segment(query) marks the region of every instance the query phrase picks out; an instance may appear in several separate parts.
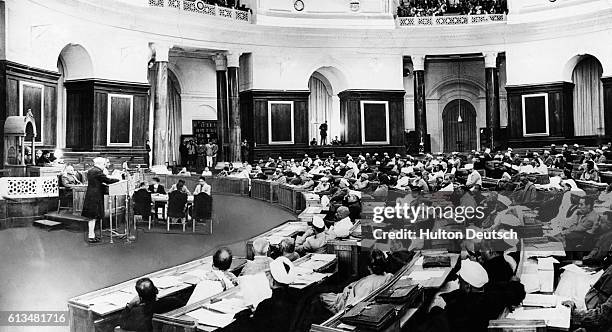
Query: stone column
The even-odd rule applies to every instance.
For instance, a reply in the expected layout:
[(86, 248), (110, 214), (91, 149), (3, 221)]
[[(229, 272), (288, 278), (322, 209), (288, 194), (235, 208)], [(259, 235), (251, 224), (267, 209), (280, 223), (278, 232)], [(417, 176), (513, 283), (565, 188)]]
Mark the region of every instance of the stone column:
[(414, 105), (415, 129), (419, 142), (424, 144), (419, 145), (419, 152), (429, 151), (429, 147), (427, 144), (427, 125), (426, 106), (425, 87), (424, 76), (425, 70), (424, 72), (425, 55), (413, 55), (411, 56), (414, 72), (413, 71), (414, 79)]
[(221, 53), (217, 53), (214, 58), (216, 69), (217, 95), (217, 144), (219, 148), (217, 155), (217, 162), (224, 162), (228, 160), (228, 136), (229, 132), (228, 121), (228, 111), (227, 88), (227, 61), (225, 55)]
[(235, 162), (241, 162), (241, 124), (239, 98), (239, 76), (238, 72), (239, 66), (239, 59), (240, 53), (236, 52), (227, 52), (228, 93), (229, 107), (228, 111), (229, 115), (229, 157), (228, 161)]
[(484, 53), (485, 67), (485, 83), (486, 105), (486, 114), (487, 142), (481, 142), (481, 146), (485, 146), (490, 148), (495, 149), (499, 137), (500, 121), (499, 81), (499, 71), (497, 67), (497, 52), (489, 52)]
[(155, 83), (153, 131), (153, 142), (152, 153), (153, 151), (152, 165), (166, 165), (169, 160), (169, 155), (168, 106), (167, 100), (168, 78), (168, 60), (170, 45), (160, 44), (155, 43), (151, 45), (155, 55), (155, 64), (156, 68)]

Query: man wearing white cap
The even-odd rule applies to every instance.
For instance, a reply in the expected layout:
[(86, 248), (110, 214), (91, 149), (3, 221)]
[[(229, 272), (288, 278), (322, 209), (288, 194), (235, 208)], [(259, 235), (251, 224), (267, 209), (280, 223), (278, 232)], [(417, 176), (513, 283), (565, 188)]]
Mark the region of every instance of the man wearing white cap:
[(313, 216), (312, 228), (308, 229), (305, 234), (296, 238), (296, 251), (302, 255), (306, 253), (324, 253), (326, 249), (326, 243), (328, 239), (328, 235), (325, 231), (325, 224), (322, 218), (318, 216)]
[(269, 280), (272, 291), (272, 296), (264, 300), (257, 305), (257, 309), (254, 311), (252, 320), (248, 330), (257, 331), (285, 332), (290, 330), (291, 319), (296, 303), (293, 297), (289, 295), (288, 285), (294, 282), (296, 276), (296, 272), (293, 263), (285, 257), (281, 256), (270, 263), (270, 270), (266, 273)]
[(482, 186), (482, 178), (479, 172), (474, 168), (474, 164), (466, 164), (465, 166), (466, 170), (471, 171), (467, 178), (466, 185), (469, 189), (470, 188), (477, 184)]
[(111, 184), (119, 181), (120, 180), (107, 177), (104, 172), (106, 168), (107, 158), (98, 157), (93, 159), (94, 165), (87, 173), (88, 185), (83, 204), (82, 216), (90, 219), (88, 223), (88, 243), (96, 243), (100, 241), (95, 235), (95, 228), (96, 220), (101, 220), (104, 216), (104, 184)]

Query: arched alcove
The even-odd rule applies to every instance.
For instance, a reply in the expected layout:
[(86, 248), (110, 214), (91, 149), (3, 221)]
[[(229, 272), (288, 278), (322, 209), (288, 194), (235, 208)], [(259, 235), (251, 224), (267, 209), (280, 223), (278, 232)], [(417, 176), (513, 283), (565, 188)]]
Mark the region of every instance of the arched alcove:
[(443, 124), (443, 139), (445, 152), (475, 150), (477, 146), (476, 112), (474, 106), (466, 100), (462, 99), (454, 99), (445, 106), (442, 114)]
[(603, 69), (599, 60), (595, 57), (591, 55), (580, 55), (572, 58), (567, 64), (575, 64), (571, 73), (571, 79), (574, 84), (573, 93), (573, 107), (574, 135), (579, 136), (604, 135), (605, 131), (604, 124), (603, 84), (601, 80)]
[(337, 68), (329, 66), (325, 66), (319, 68), (312, 73), (309, 79), (308, 86), (310, 91), (309, 102), (309, 140), (316, 139), (319, 145), (321, 144), (320, 127), (323, 123), (327, 123), (327, 137), (326, 142), (328, 145), (335, 136), (340, 136), (341, 129), (340, 116), (340, 101), (337, 94), (347, 89), (347, 83), (345, 75)]

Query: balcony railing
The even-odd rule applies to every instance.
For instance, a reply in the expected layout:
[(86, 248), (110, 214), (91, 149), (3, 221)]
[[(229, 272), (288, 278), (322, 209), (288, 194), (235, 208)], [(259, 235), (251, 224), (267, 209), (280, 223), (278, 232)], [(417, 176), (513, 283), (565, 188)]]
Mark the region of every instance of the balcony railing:
[(209, 4), (202, 0), (149, 0), (149, 5), (152, 7), (163, 7), (174, 8), (180, 10), (204, 15), (225, 18), (250, 23), (251, 21), (251, 12)]
[(506, 21), (506, 14), (487, 14), (485, 15), (471, 15), (449, 16), (439, 16), (417, 17), (398, 17), (397, 22), (400, 27), (423, 26), (446, 26), (469, 25), (502, 22)]

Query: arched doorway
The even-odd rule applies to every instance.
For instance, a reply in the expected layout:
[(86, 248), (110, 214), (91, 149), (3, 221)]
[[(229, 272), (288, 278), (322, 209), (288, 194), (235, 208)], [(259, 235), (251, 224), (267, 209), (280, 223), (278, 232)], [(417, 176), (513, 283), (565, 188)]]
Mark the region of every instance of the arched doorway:
[(320, 144), (324, 143), (321, 139), (319, 129), (322, 124), (326, 122), (328, 129), (328, 136), (325, 143), (328, 145), (331, 140), (329, 136), (329, 127), (331, 127), (331, 116), (333, 112), (333, 102), (331, 85), (325, 77), (316, 71), (310, 78), (308, 86), (310, 91), (309, 102), (309, 140), (315, 139)]
[(342, 128), (340, 118), (340, 100), (338, 96), (338, 92), (346, 90), (347, 86), (347, 80), (344, 74), (336, 68), (331, 66), (326, 66), (319, 68), (313, 72), (308, 81), (308, 86), (310, 91), (309, 104), (309, 140), (316, 139), (318, 144), (320, 144), (320, 134), (319, 129), (320, 125), (326, 121), (328, 125), (327, 138), (328, 145), (334, 137), (341, 137)]
[(88, 52), (82, 45), (76, 44), (67, 44), (61, 51), (58, 57), (57, 66), (60, 77), (58, 81), (57, 102), (57, 145), (60, 149), (65, 147), (79, 149), (87, 140), (83, 136), (88, 130), (90, 124), (83, 123), (82, 112), (85, 112), (81, 104), (82, 100), (82, 96), (77, 92), (69, 94), (66, 90), (64, 83), (74, 80), (93, 78), (93, 66), (91, 58)]
[(445, 107), (442, 114), (443, 126), (444, 152), (460, 151), (466, 151), (475, 150), (477, 146), (476, 112), (474, 106), (468, 101), (461, 99), (456, 99), (449, 102)]
[(598, 59), (590, 55), (585, 55), (580, 57), (572, 73), (572, 82), (574, 83), (573, 98), (573, 108), (574, 132), (576, 136), (603, 135), (604, 131), (603, 98), (603, 84), (601, 80), (603, 70), (601, 64)]

